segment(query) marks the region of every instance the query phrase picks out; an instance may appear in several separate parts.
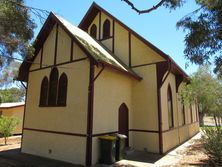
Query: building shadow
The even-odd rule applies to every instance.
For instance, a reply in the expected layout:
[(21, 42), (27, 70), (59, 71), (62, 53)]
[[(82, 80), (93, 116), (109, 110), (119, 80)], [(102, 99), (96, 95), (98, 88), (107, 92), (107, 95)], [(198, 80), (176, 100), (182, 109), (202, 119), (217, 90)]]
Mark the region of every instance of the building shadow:
[(82, 167), (82, 165), (76, 165), (69, 163), (64, 162), (50, 159), (32, 155), (23, 153), (20, 152), (20, 149), (10, 149), (12, 150), (2, 151), (0, 153), (0, 167)]
[(130, 152), (127, 152), (126, 155), (125, 159), (127, 160), (136, 161), (147, 163), (154, 163), (163, 157), (165, 155), (161, 155), (156, 153), (151, 153), (146, 151), (142, 151), (134, 150)]

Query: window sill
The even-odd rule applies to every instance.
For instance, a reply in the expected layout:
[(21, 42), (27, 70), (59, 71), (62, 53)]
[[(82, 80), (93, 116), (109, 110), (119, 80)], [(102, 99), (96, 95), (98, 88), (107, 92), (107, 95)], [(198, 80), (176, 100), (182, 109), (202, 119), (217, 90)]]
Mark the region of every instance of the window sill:
[(39, 105), (39, 107), (66, 107), (66, 105)]

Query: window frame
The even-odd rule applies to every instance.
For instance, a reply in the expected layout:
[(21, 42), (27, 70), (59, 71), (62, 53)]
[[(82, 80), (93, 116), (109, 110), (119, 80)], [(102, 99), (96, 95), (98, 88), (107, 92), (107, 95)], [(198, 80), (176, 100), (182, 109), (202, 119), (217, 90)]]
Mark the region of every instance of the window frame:
[(50, 74), (49, 85), (48, 100), (48, 106), (57, 106), (57, 102), (58, 90), (58, 83), (59, 73), (57, 68), (56, 67), (52, 67), (54, 68), (52, 69)]
[(173, 108), (173, 103), (172, 90), (170, 86), (171, 85), (168, 85), (167, 92), (167, 104), (168, 118), (168, 123), (169, 129), (175, 128), (174, 127), (174, 123)]
[(191, 123), (195, 122), (194, 121), (193, 116), (193, 112), (192, 105), (190, 105), (190, 111)]
[(184, 104), (182, 104), (182, 120), (183, 118), (182, 122), (183, 120), (182, 125), (186, 125), (186, 121), (185, 108)]
[[(39, 102), (39, 106), (47, 106), (48, 104), (48, 97), (49, 85), (49, 81), (47, 77), (45, 76), (42, 80), (41, 84), (40, 95)], [(42, 103), (43, 99), (42, 100), (43, 96), (44, 92), (46, 96), (44, 100), (45, 100), (45, 103)], [(47, 84), (47, 87), (44, 89), (43, 89), (45, 85), (42, 84)]]
[[(97, 39), (97, 26), (95, 24), (92, 25), (90, 29), (90, 32), (89, 33), (91, 37), (93, 37), (94, 39)], [(96, 33), (94, 34), (94, 33)], [(94, 35), (95, 35), (95, 36)]]
[(103, 24), (103, 33), (102, 40), (104, 40), (110, 38), (111, 38), (111, 24), (109, 19), (106, 19)]
[(57, 106), (66, 106), (67, 98), (68, 81), (68, 78), (66, 74), (64, 73), (62, 73), (59, 79), (58, 86), (58, 91), (57, 102)]

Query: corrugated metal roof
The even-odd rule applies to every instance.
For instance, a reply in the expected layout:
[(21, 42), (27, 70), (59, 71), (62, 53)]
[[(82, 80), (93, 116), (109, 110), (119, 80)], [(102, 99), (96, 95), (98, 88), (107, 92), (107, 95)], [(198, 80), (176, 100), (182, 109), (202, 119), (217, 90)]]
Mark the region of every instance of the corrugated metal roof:
[(24, 105), (26, 103), (24, 102), (14, 102), (12, 103), (1, 103), (0, 105), (0, 109), (3, 108), (10, 108)]

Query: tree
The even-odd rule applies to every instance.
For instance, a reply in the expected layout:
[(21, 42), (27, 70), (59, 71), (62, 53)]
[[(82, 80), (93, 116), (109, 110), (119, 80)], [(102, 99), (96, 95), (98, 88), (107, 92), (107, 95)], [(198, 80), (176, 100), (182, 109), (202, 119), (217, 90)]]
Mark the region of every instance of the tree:
[[(182, 18), (177, 24), (177, 27), (186, 30), (185, 43), (186, 46), (184, 51), (185, 57), (193, 63), (200, 65), (207, 63), (213, 60), (214, 66), (215, 64), (214, 72), (221, 76), (222, 74), (222, 54), (221, 56), (222, 50), (222, 0), (195, 0), (196, 4), (200, 7), (198, 9)], [(133, 10), (140, 14), (148, 13), (159, 8), (159, 7), (164, 6), (170, 10), (175, 9), (182, 6), (187, 0), (161, 0), (152, 7), (144, 10), (140, 10), (129, 0), (121, 0), (123, 1), (132, 7)]]
[(20, 62), (12, 60), (9, 64), (0, 71), (0, 87), (7, 86), (11, 86), (14, 82), (14, 78), (16, 78), (18, 74), (18, 70), (21, 64)]
[(35, 29), (35, 25), (29, 14), (28, 9), (23, 7), (23, 0), (0, 0), (0, 20), (1, 18), (0, 25), (0, 67), (2, 67), (7, 64), (14, 59), (9, 59), (10, 56), (11, 58), (15, 52), (23, 57), (29, 52), (30, 52), (30, 41), (33, 37), (34, 33), (33, 32), (34, 27)]
[(222, 85), (221, 81), (214, 77), (210, 71), (210, 67), (208, 66), (201, 66), (198, 70), (198, 71), (194, 73), (191, 77), (191, 79), (190, 84), (186, 85), (182, 88), (181, 94), (182, 100), (184, 104), (197, 104), (199, 109), (200, 115), (200, 122), (203, 126), (203, 115), (206, 114), (213, 116), (215, 120), (215, 124), (216, 126), (221, 124), (220, 119), (221, 121), (222, 111)]
[(32, 46), (32, 40), (34, 33), (33, 31), (36, 25), (31, 17), (31, 13), (39, 19), (42, 24), (45, 20), (49, 13), (48, 11), (24, 5), (24, 0), (0, 0), (0, 72), (6, 68), (8, 64), (15, 60), (22, 61), (24, 57), (32, 57), (34, 52), (34, 48)]
[(9, 117), (1, 116), (0, 119), (0, 132), (3, 136), (4, 138), (4, 142), (6, 146), (8, 138), (10, 136), (11, 136), (13, 131), (19, 123), (19, 120), (17, 118)]
[(16, 102), (20, 102), (24, 100), (25, 94), (25, 88), (21, 87), (21, 88), (12, 87), (14, 88), (2, 89), (0, 89), (0, 98), (2, 103)]

